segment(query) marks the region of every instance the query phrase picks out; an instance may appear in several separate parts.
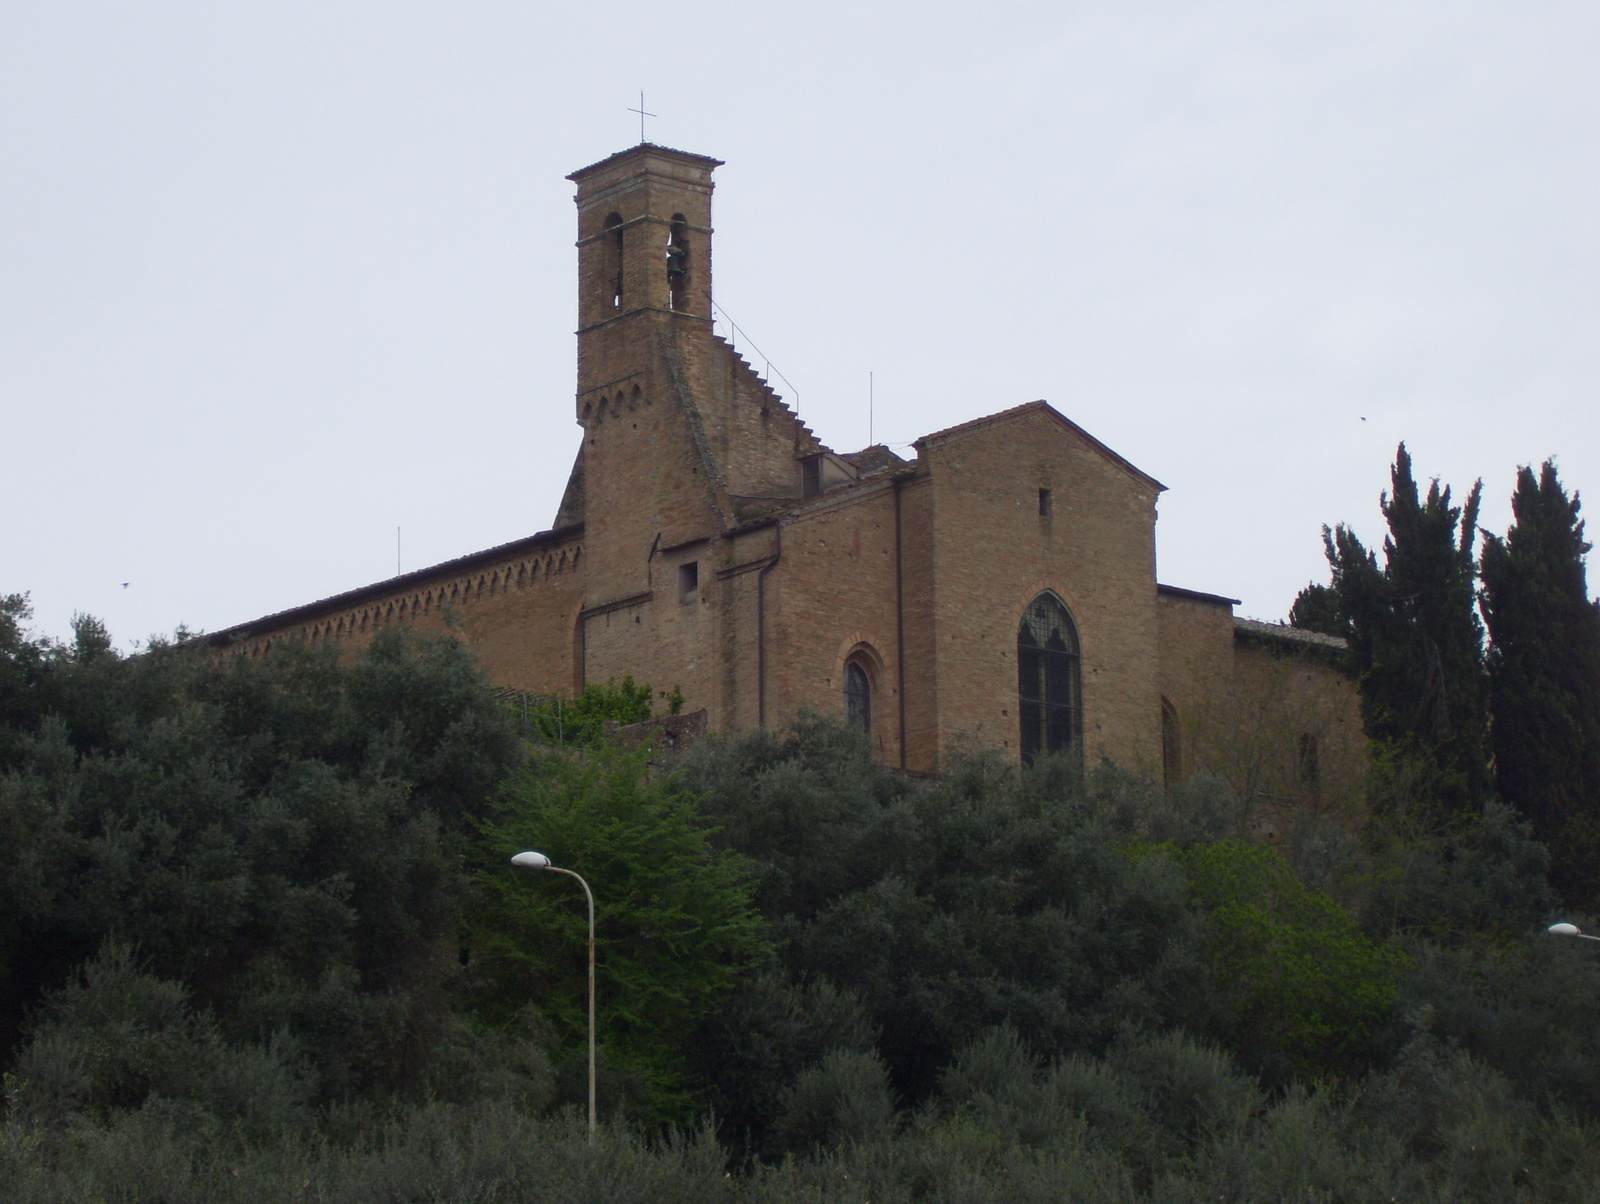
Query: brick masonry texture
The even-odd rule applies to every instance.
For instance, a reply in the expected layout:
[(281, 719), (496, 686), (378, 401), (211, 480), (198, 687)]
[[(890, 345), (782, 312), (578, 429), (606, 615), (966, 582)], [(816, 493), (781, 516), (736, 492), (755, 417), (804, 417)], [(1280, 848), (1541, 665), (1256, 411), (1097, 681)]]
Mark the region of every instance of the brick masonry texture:
[(715, 734), (784, 724), (805, 711), (844, 716), (846, 666), (859, 664), (870, 685), (870, 736), (879, 758), (915, 771), (937, 771), (955, 748), (969, 744), (1019, 756), (1017, 635), (1024, 608), (1045, 590), (1069, 608), (1081, 645), (1083, 754), (1160, 776), (1165, 742), (1180, 741), (1183, 771), (1219, 767), (1235, 754), (1243, 715), (1281, 718), (1271, 798), (1306, 792), (1305, 739), (1315, 734), (1326, 780), (1359, 761), (1361, 745), (1353, 692), (1332, 666), (1332, 654), (1237, 630), (1229, 601), (1156, 585), (1155, 509), (1162, 486), (1041, 401), (926, 436), (908, 461), (882, 447), (840, 456), (824, 446), (759, 374), (711, 326), (713, 160), (646, 143), (575, 172), (579, 256), (576, 415), (584, 440), (553, 531), (219, 633), (211, 641), (229, 653), (258, 656), (283, 639), (359, 648), (384, 625), (455, 635), (473, 647), (496, 686), (569, 695), (588, 684), (630, 676), (664, 693), (677, 686)]

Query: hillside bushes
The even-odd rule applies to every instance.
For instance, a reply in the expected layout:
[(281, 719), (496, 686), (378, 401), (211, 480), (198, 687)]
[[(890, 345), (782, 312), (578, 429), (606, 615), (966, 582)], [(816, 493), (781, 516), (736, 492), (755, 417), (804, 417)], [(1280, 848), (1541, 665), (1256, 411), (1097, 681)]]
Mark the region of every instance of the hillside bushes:
[[(458, 645), (386, 635), (349, 660), (290, 646), (259, 659), (221, 658), (192, 644), (119, 659), (92, 622), (67, 647), (29, 639), (15, 620), (0, 629), (0, 936), (6, 1116), (0, 1128), (0, 1177), (11, 1200), (639, 1200), (1491, 1200), (1588, 1198), (1600, 1111), (1600, 966), (1587, 944), (1548, 938), (1547, 854), (1514, 812), (1491, 805), (1437, 833), (1375, 827), (1361, 842), (1310, 832), (1277, 850), (1243, 840), (1227, 784), (1201, 777), (1168, 794), (1106, 765), (1087, 775), (1046, 759), (1024, 772), (972, 753), (939, 779), (913, 779), (879, 766), (853, 732), (819, 721), (702, 745), (677, 769), (595, 739), (526, 743)], [(584, 1093), (584, 902), (574, 882), (511, 868), (507, 855), (530, 846), (585, 874), (599, 902), (602, 1144), (591, 1151), (576, 1120)]]

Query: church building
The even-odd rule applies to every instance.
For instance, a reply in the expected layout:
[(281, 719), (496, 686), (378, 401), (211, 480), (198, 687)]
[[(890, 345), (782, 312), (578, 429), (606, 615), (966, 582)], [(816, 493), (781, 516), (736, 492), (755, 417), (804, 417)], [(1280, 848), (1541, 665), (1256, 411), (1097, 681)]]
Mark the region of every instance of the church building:
[(921, 437), (905, 459), (881, 445), (844, 453), (825, 446), (731, 345), (712, 331), (712, 178), (719, 160), (644, 143), (574, 172), (579, 246), (576, 417), (584, 438), (550, 530), (217, 633), (213, 643), (252, 656), (285, 639), (358, 647), (387, 625), (451, 633), (469, 643), (498, 687), (560, 696), (628, 675), (664, 693), (676, 687), (713, 734), (782, 725), (806, 708), (858, 726), (888, 765), (935, 773), (955, 746), (976, 744), (1024, 761), (1059, 750), (1172, 778), (1221, 758), (1258, 756), (1229, 744), (1271, 744), (1278, 794), (1315, 791), (1329, 761), (1359, 751), (1355, 694), (1331, 664), (1342, 642), (1285, 626), (1234, 619), (1233, 600), (1157, 583), (1155, 527), (1161, 484), (1044, 401), (1032, 401)]

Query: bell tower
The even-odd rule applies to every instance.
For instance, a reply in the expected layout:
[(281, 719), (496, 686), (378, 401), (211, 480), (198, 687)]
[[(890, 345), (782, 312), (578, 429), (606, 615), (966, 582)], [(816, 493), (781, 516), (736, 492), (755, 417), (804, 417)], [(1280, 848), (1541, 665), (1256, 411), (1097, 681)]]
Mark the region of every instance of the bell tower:
[(587, 522), (591, 547), (604, 510), (659, 514), (662, 539), (683, 535), (666, 516), (673, 509), (641, 495), (671, 473), (727, 521), (734, 498), (803, 496), (803, 461), (825, 450), (788, 405), (733, 347), (713, 333), (711, 200), (717, 159), (643, 142), (574, 173), (579, 234), (577, 420), (586, 435), (559, 523)]
[(711, 176), (721, 161), (643, 142), (571, 174), (578, 213), (578, 358), (576, 416), (585, 436), (562, 515), (585, 522), (585, 552), (593, 579), (612, 592), (639, 591), (654, 581), (653, 547), (669, 546), (717, 527), (716, 474), (705, 435), (703, 369), (713, 346), (711, 314)]
[(613, 155), (567, 177), (577, 185), (579, 269), (579, 329), (580, 337), (642, 312), (711, 320), (711, 173), (722, 161), (645, 143)]

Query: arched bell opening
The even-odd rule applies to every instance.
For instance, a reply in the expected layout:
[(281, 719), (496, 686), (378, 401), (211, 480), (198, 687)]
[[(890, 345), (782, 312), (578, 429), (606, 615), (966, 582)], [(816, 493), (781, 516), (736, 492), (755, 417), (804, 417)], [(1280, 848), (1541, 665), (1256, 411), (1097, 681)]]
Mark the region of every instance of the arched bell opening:
[(689, 289), (690, 251), (687, 220), (681, 212), (672, 216), (666, 259), (669, 306), (673, 311), (683, 311), (689, 309)]
[(604, 224), (605, 238), (603, 242), (605, 258), (604, 265), (604, 278), (607, 287), (609, 307), (613, 312), (622, 310), (624, 295), (623, 244), (623, 220), (620, 214), (613, 212), (606, 217)]

